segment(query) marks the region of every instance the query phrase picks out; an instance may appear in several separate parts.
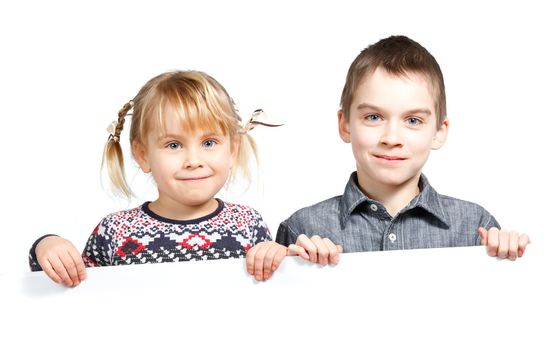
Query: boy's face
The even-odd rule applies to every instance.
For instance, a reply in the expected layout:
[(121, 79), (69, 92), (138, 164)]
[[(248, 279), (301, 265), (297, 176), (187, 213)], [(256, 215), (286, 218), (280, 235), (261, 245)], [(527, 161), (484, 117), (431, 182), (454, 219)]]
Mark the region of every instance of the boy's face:
[(377, 68), (372, 74), (366, 75), (358, 86), (351, 104), (349, 121), (339, 111), (339, 133), (344, 142), (351, 143), (357, 166), (358, 178), (361, 186), (365, 191), (370, 186), (387, 186), (396, 187), (411, 184), (417, 185), (422, 168), (428, 158), (430, 151), (441, 147), (447, 138), (448, 120), (437, 128), (437, 117), (435, 113), (435, 102), (429, 85), (422, 75), (411, 73), (406, 77), (389, 74), (385, 69)]

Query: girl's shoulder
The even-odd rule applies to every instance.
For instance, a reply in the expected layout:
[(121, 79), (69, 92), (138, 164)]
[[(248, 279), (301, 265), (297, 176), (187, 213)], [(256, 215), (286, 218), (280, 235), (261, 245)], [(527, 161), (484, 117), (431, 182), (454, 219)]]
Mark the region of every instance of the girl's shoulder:
[(144, 204), (140, 205), (140, 206), (130, 209), (120, 211), (111, 213), (107, 215), (102, 219), (102, 223), (122, 223), (142, 219), (147, 216), (143, 209)]
[(259, 212), (255, 209), (251, 207), (246, 205), (226, 202), (222, 202), (224, 203), (224, 209), (221, 213), (222, 215), (239, 216), (263, 219)]

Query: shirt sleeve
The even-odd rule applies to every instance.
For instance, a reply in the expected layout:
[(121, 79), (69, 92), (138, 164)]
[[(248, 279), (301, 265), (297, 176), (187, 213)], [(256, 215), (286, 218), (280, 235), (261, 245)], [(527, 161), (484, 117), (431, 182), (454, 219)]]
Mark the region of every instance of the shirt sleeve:
[[(479, 227), (482, 227), (488, 230), (493, 227), (497, 227), (495, 228), (501, 229), (501, 228), (495, 217), (485, 210), (479, 224)], [(482, 244), (480, 235), (479, 235), (477, 231), (476, 237), (476, 241), (477, 245), (481, 245)]]
[(288, 245), (293, 244), (296, 242), (297, 236), (295, 232), (293, 231), (288, 223), (288, 221), (283, 221), (279, 226), (276, 237), (276, 242), (285, 246), (290, 246)]
[(30, 249), (29, 254), (29, 266), (32, 272), (33, 271), (42, 271), (42, 268), (39, 264), (37, 260), (36, 253), (36, 248), (39, 243), (45, 238), (51, 236), (56, 236), (58, 235), (50, 234), (46, 234), (37, 239), (33, 244)]
[(112, 254), (110, 233), (108, 221), (107, 219), (103, 219), (96, 227), (86, 243), (82, 256), (85, 265), (88, 267), (107, 266), (111, 265), (111, 260)]
[(253, 229), (252, 246), (264, 241), (271, 241), (272, 239), (270, 232), (265, 222), (260, 214), (255, 210), (253, 210), (253, 214), (256, 219), (256, 223)]

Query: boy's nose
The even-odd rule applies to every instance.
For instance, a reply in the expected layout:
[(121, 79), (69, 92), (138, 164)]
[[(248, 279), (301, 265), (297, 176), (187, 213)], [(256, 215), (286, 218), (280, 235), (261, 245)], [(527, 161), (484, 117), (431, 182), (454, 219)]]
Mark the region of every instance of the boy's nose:
[(388, 123), (384, 129), (383, 133), (381, 136), (380, 143), (387, 146), (400, 146), (402, 145), (402, 141), (400, 135), (399, 126), (394, 123)]

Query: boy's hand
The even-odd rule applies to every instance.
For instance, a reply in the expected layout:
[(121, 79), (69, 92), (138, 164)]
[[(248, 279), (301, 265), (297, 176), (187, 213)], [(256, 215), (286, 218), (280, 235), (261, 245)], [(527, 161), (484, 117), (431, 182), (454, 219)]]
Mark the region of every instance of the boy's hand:
[(278, 268), (285, 256), (290, 255), (297, 255), (290, 253), (289, 248), (272, 241), (265, 241), (255, 245), (248, 250), (246, 257), (246, 264), (247, 272), (255, 277), (256, 281), (264, 281), (270, 278), (275, 270)]
[(289, 250), (295, 254), (292, 255), (299, 255), (305, 259), (310, 261), (313, 263), (318, 263), (323, 266), (329, 264), (337, 265), (339, 261), (339, 254), (343, 252), (343, 249), (341, 245), (335, 245), (332, 241), (327, 238), (322, 238), (316, 234), (310, 238), (302, 233), (297, 239), (296, 243), (289, 246)]
[(486, 245), (488, 255), (493, 257), (496, 256), (503, 259), (507, 258), (513, 261), (518, 257), (523, 257), (526, 247), (530, 242), (529, 237), (525, 234), (519, 235), (517, 231), (500, 230), (494, 227), (487, 230), (481, 226), (478, 231), (481, 238), (482, 245)]
[(41, 240), (36, 247), (36, 256), (39, 264), (47, 275), (56, 283), (62, 283), (69, 287), (76, 287), (80, 282), (86, 278), (86, 269), (82, 258), (80, 254), (71, 242), (65, 239), (55, 236), (49, 236)]

